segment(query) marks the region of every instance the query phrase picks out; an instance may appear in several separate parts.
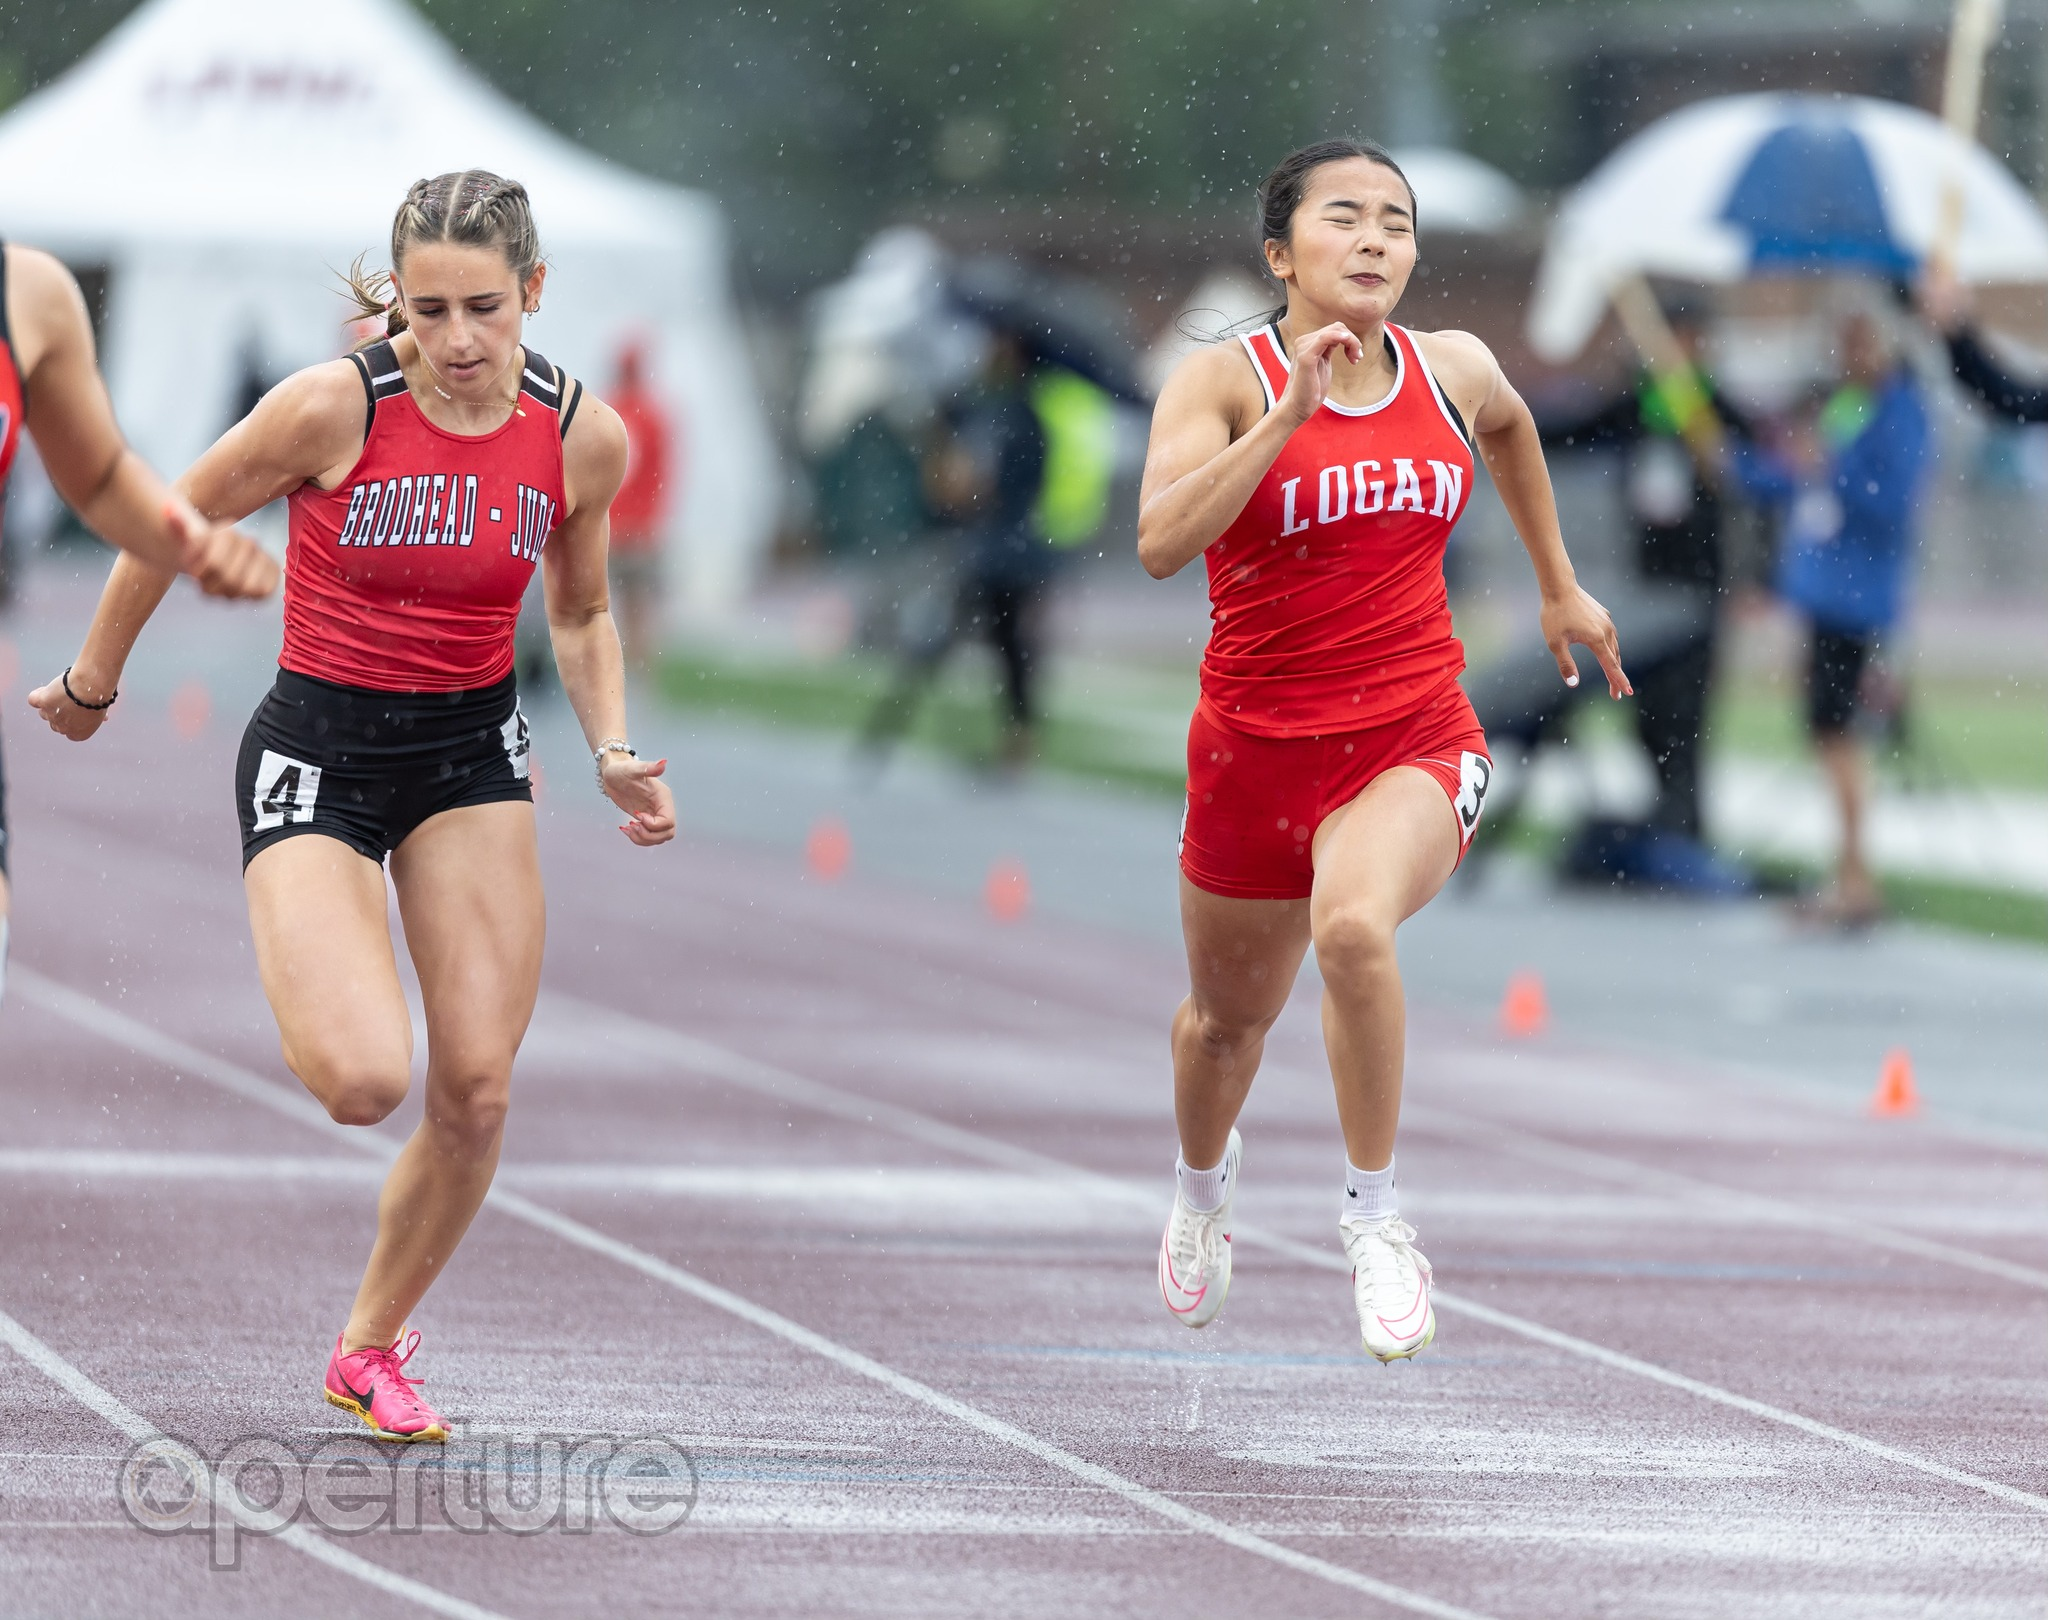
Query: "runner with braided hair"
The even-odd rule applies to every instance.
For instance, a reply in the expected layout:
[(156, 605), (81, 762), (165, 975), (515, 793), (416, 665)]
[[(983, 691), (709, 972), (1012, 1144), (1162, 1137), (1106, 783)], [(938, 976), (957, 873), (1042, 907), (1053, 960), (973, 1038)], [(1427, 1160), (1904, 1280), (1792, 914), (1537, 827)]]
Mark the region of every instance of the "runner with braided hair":
[[(607, 510), (623, 474), (627, 443), (617, 415), (521, 341), (523, 315), (537, 311), (546, 275), (527, 195), (518, 183), (476, 169), (416, 182), (393, 219), (389, 277), (349, 276), (361, 308), (386, 319), (387, 334), (347, 358), (312, 367), (282, 382), (193, 466), (180, 485), (201, 513), (232, 521), (282, 496), (291, 510), (280, 672), (245, 733), (235, 787), (256, 960), (291, 1069), (339, 1123), (369, 1127), (388, 1117), (408, 1094), (413, 1030), (387, 924), (386, 859), (423, 997), (428, 1041), (424, 1119), (398, 1156), (380, 1196), (378, 1237), (325, 1373), (325, 1398), (359, 1415), (383, 1440), (442, 1441), (448, 1428), (403, 1369), (420, 1337), (405, 1324), (452, 1254), (489, 1189), (498, 1157), (512, 1065), (537, 998), (544, 927), (526, 725), (515, 694), (513, 627), (529, 577), (541, 565), (556, 664), (592, 752), (601, 791), (624, 813), (623, 835), (642, 847), (669, 841), (675, 821), (661, 762), (641, 762), (626, 742), (623, 662), (606, 590)], [(109, 692), (170, 576), (125, 557), (110, 581), (72, 678)], [(33, 698), (54, 729), (83, 741), (100, 721), (51, 686)]]

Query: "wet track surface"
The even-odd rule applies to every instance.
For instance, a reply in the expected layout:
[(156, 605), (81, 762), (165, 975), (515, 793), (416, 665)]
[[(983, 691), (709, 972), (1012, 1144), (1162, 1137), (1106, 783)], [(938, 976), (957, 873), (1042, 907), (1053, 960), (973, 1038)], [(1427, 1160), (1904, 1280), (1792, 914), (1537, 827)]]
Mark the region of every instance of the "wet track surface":
[[(140, 709), (87, 756), (8, 720), (20, 868), (14, 977), (0, 1025), (0, 1585), (6, 1614), (990, 1615), (2039, 1616), (2048, 1577), (2048, 1199), (2042, 1151), (2026, 1132), (1868, 1119), (1825, 1078), (1774, 1087), (1703, 1040), (1653, 1059), (1654, 1010), (1592, 1030), (1561, 993), (1551, 1034), (1510, 1043), (1469, 1002), (1425, 999), (1414, 1022), (1402, 1199), (1443, 1286), (1437, 1342), (1416, 1364), (1383, 1369), (1359, 1355), (1334, 1217), (1338, 1144), (1308, 988), (1286, 1015), (1248, 1113), (1235, 1282), (1224, 1318), (1197, 1336), (1167, 1320), (1151, 1277), (1173, 1155), (1162, 1029), (1183, 984), (1171, 942), (1049, 905), (1007, 926), (973, 902), (894, 881), (856, 823), (855, 871), (834, 884), (807, 876), (796, 847), (692, 833), (653, 856), (608, 833), (572, 750), (554, 748), (542, 819), (552, 918), (545, 991), (519, 1068), (499, 1194), (421, 1313), (428, 1396), (463, 1424), (457, 1444), (427, 1456), (424, 1527), (241, 1538), (239, 1569), (210, 1570), (207, 1537), (145, 1535), (122, 1512), (115, 1474), (138, 1434), (170, 1433), (210, 1458), (250, 1435), (305, 1453), (351, 1434), (317, 1384), (369, 1238), (377, 1174), (418, 1108), (372, 1133), (328, 1126), (281, 1065), (250, 960), (225, 785), (237, 726), (224, 716), (191, 742)], [(694, 1469), (694, 1507), (667, 1533), (458, 1531), (437, 1504), (524, 1432), (566, 1437), (669, 1436)], [(1484, 932), (1485, 907), (1451, 899), (1431, 927)]]

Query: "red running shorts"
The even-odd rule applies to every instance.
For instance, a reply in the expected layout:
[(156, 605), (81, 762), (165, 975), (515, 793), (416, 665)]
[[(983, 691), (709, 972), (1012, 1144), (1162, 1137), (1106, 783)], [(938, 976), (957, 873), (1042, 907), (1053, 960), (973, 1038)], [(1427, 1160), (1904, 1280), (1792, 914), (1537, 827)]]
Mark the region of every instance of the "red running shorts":
[(1312, 841), (1321, 822), (1393, 766), (1410, 765), (1426, 771), (1440, 783), (1459, 821), (1461, 859), (1478, 823), (1493, 767), (1483, 730), (1462, 688), (1452, 681), (1421, 710), (1381, 725), (1349, 732), (1291, 738), (1254, 735), (1226, 725), (1202, 703), (1195, 709), (1188, 740), (1188, 797), (1179, 847), (1182, 871), (1191, 883), (1208, 892), (1232, 898), (1291, 899), (1308, 897), (1313, 884)]

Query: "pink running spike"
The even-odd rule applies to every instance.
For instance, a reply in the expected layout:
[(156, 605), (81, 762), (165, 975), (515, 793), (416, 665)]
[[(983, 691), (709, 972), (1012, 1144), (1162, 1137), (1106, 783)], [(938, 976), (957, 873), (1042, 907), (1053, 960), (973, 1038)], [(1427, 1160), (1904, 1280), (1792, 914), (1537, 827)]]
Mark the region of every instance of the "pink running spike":
[(325, 1397), (330, 1404), (358, 1415), (380, 1439), (402, 1443), (446, 1441), (449, 1430), (441, 1416), (413, 1392), (424, 1379), (408, 1376), (403, 1370), (421, 1340), (418, 1330), (403, 1330), (390, 1347), (368, 1347), (344, 1354), (339, 1334), (325, 1377)]

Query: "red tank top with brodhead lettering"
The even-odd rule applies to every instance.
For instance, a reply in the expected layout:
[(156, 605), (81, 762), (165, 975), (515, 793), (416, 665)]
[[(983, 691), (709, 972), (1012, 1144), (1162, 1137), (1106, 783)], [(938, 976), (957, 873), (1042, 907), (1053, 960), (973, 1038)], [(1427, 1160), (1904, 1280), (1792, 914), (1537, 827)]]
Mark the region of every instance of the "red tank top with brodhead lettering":
[[(1462, 422), (1441, 391), (1409, 332), (1390, 323), (1385, 327), (1396, 379), (1386, 398), (1367, 408), (1327, 402), (1292, 435), (1236, 520), (1207, 550), (1213, 628), (1201, 665), (1202, 700), (1214, 718), (1245, 731), (1275, 737), (1322, 735), (1386, 723), (1425, 708), (1464, 669), (1463, 648), (1454, 635), (1442, 563), (1447, 541), (1470, 496), (1475, 465)], [(1291, 362), (1276, 326), (1241, 335), (1270, 410), (1285, 389)]]
[(291, 495), (281, 668), (338, 684), (396, 692), (471, 690), (496, 684), (513, 670), (516, 616), (535, 566), (565, 504), (563, 441), (582, 393), (578, 383), (564, 405), (560, 373), (530, 348), (523, 351), (521, 384), (510, 419), (497, 431), (472, 437), (441, 429), (428, 420), (412, 396), (388, 341), (354, 355), (369, 398), (366, 443), (354, 469), (330, 492), (308, 483)]
[(0, 492), (4, 489), (18, 447), (25, 409), (25, 395), (7, 314), (7, 288), (5, 244), (0, 241)]

